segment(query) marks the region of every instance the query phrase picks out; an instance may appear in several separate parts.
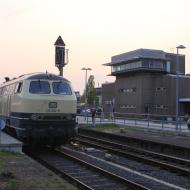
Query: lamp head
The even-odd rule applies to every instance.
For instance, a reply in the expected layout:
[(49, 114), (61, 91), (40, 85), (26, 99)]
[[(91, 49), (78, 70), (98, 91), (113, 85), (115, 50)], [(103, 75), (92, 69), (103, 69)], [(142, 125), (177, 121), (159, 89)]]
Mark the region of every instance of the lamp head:
[(93, 70), (90, 68), (86, 68), (84, 67), (80, 70)]
[(183, 49), (187, 48), (183, 45), (180, 45), (175, 48), (179, 49)]

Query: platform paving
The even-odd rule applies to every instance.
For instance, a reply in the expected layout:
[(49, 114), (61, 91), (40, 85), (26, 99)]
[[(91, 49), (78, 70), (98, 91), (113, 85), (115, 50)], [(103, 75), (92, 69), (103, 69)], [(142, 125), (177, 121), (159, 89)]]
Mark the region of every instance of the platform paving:
[[(98, 124), (115, 124), (123, 126), (129, 126), (143, 129), (160, 131), (161, 132), (173, 132), (175, 135), (175, 133), (179, 135), (186, 136), (190, 137), (190, 131), (188, 128), (186, 123), (180, 124), (176, 130), (176, 127), (175, 122), (170, 123), (166, 122), (164, 123), (160, 121), (155, 122), (151, 121), (136, 120), (132, 119), (116, 119), (112, 120), (110, 119), (106, 119), (96, 118), (95, 123)], [(88, 117), (87, 119), (83, 116), (77, 116), (77, 123), (80, 124), (92, 124), (92, 120), (91, 117)]]
[(23, 143), (14, 138), (7, 134), (1, 131), (0, 134), (0, 150), (8, 151), (13, 152), (22, 153), (22, 147)]
[[(151, 131), (139, 130), (126, 130), (125, 134), (122, 134), (123, 135), (130, 138), (130, 137), (133, 138), (140, 139), (157, 143), (161, 143), (166, 145), (170, 145), (177, 146), (182, 148), (186, 148), (190, 149), (190, 138), (187, 136), (183, 136), (173, 133), (168, 134), (166, 133), (150, 130)], [(121, 135), (121, 133), (117, 133)]]

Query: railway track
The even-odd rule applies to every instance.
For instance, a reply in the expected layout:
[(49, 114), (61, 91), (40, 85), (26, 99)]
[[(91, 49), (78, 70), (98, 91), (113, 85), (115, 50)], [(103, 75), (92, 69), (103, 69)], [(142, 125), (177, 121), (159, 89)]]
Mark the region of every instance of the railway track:
[(176, 157), (163, 154), (156, 153), (152, 151), (148, 151), (143, 149), (133, 147), (119, 143), (109, 141), (104, 139), (92, 137), (85, 135), (78, 135), (76, 139), (75, 140), (83, 144), (85, 144), (89, 146), (103, 149), (107, 150), (112, 153), (132, 159), (149, 164), (160, 167), (164, 169), (179, 173), (181, 175), (190, 176), (190, 161), (185, 159), (178, 158)]
[[(120, 129), (120, 133), (114, 132), (109, 132), (97, 130), (96, 129), (86, 128), (82, 127), (78, 129), (78, 134), (86, 135), (94, 137), (98, 137), (102, 139), (109, 140), (111, 139), (112, 141), (117, 142), (121, 144), (125, 144), (129, 146), (147, 150), (168, 155), (185, 159), (189, 160), (190, 156), (190, 149), (187, 145), (186, 147), (183, 142), (178, 142), (179, 144), (178, 146), (176, 143), (172, 142), (174, 139), (172, 140), (167, 134), (164, 138), (154, 133), (145, 132), (145, 136), (149, 135), (153, 135), (153, 138), (155, 135), (155, 140), (144, 137), (137, 133), (137, 136), (133, 134), (132, 130), (129, 134), (127, 132), (125, 135), (125, 131), (122, 130), (124, 129)], [(169, 141), (166, 140), (168, 139)]]
[(149, 188), (135, 182), (127, 179), (107, 170), (100, 167), (95, 164), (85, 161), (78, 156), (76, 150), (74, 153), (75, 155), (72, 154), (73, 151), (64, 148), (64, 152), (58, 150), (51, 150), (47, 149), (42, 151), (37, 152), (33, 152), (30, 150), (25, 151), (28, 155), (44, 165), (64, 178), (72, 182), (78, 187), (83, 190), (127, 190), (131, 189), (138, 190), (148, 190)]

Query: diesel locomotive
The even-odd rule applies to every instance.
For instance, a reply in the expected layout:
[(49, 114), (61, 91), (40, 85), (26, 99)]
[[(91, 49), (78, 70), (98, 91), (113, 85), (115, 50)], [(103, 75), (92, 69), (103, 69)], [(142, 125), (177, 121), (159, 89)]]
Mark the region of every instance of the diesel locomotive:
[(76, 131), (76, 106), (77, 108), (76, 96), (73, 90), (69, 81), (63, 77), (52, 74), (46, 73), (34, 73), (24, 75), (12, 80), (7, 79), (4, 83), (0, 85), (0, 119), (4, 120), (6, 124), (6, 131), (12, 134), (22, 141), (28, 143), (38, 143), (48, 145), (53, 145), (55, 146), (63, 144), (75, 135)]

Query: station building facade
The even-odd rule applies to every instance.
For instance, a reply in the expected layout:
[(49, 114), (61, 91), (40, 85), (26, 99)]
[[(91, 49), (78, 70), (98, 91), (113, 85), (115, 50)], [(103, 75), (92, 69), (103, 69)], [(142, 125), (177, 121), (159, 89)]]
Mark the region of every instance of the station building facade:
[(179, 84), (179, 105), (180, 115), (190, 115), (190, 76), (185, 75), (185, 55), (179, 54), (179, 60), (178, 69), (177, 68), (177, 54), (171, 53), (167, 53), (161, 50), (143, 49), (139, 49), (111, 57), (111, 62), (103, 65), (107, 66), (111, 66), (111, 75), (116, 77), (115, 83), (108, 83), (102, 84), (102, 102), (105, 112), (110, 112), (113, 108), (115, 112), (128, 113), (144, 114), (175, 115), (176, 111), (176, 70), (178, 70), (178, 74)]

